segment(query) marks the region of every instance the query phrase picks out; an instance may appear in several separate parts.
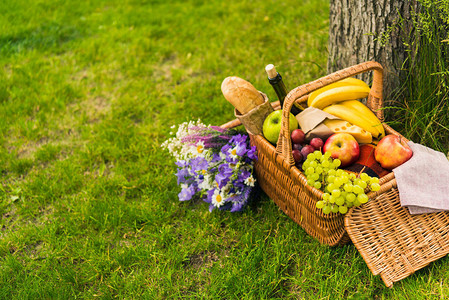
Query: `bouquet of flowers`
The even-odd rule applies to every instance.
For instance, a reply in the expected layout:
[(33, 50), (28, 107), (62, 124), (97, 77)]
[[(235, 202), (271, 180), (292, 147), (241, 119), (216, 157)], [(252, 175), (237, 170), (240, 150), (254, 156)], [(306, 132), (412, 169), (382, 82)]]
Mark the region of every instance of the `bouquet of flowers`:
[(181, 186), (181, 191), (178, 195), (180, 201), (195, 199), (201, 199), (209, 204), (210, 212), (215, 208), (224, 210), (228, 209), (232, 212), (241, 211), (248, 202), (251, 191), (255, 184), (256, 180), (253, 175), (254, 160), (257, 159), (255, 147), (249, 147), (248, 136), (232, 129), (225, 129), (215, 126), (206, 126), (199, 120), (180, 124), (175, 136), (168, 139), (161, 146), (168, 151), (176, 159), (177, 171), (177, 183)]

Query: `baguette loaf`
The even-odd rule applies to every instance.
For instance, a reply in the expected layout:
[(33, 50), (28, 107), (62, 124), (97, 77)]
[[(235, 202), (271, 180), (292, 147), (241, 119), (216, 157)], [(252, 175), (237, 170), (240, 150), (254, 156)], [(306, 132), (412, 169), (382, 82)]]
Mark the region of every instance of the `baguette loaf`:
[(244, 114), (250, 111), (254, 108), (264, 103), (264, 99), (260, 92), (249, 82), (241, 78), (235, 76), (231, 76), (224, 79), (222, 83), (221, 88), (223, 94), (227, 101), (228, 101), (236, 108), (239, 113)]

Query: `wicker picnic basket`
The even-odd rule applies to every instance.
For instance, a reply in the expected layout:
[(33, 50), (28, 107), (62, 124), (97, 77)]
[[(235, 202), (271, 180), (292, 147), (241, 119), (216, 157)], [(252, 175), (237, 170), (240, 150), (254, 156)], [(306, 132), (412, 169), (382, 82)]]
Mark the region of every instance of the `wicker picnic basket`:
[[(391, 287), (393, 283), (406, 277), (435, 260), (449, 254), (449, 212), (444, 212), (411, 216), (407, 209), (401, 206), (395, 178), (393, 171), (380, 178), (380, 191), (368, 193), (369, 202), (349, 211), (346, 215), (337, 213), (323, 214), (321, 210), (316, 208), (316, 202), (322, 199), (323, 192), (307, 185), (305, 175), (295, 166), (292, 154), (292, 148), (288, 126), (288, 116), (294, 102), (306, 105), (308, 94), (322, 87), (342, 79), (363, 73), (373, 71), (372, 86), (366, 104), (376, 114), (379, 119), (383, 120), (383, 107), (382, 92), (383, 68), (378, 62), (365, 62), (336, 72), (291, 90), (285, 99), (284, 104), (280, 135), (276, 148), (261, 135), (254, 135), (249, 133), (251, 145), (257, 147), (258, 160), (255, 164), (255, 171), (260, 187), (279, 207), (284, 212), (310, 235), (321, 243), (331, 246), (342, 245), (352, 241), (374, 275), (380, 274), (386, 286)], [(395, 134), (406, 140), (402, 135), (387, 125), (383, 124), (386, 134)], [(224, 127), (234, 127), (240, 124), (237, 119), (222, 125)], [(280, 109), (278, 102), (272, 104), (275, 109)]]
[[(338, 71), (314, 81), (295, 88), (289, 92), (284, 102), (281, 133), (276, 148), (262, 136), (249, 133), (251, 144), (257, 148), (258, 160), (255, 164), (255, 170), (258, 182), (263, 191), (292, 219), (302, 227), (310, 235), (318, 239), (321, 243), (333, 246), (348, 243), (350, 239), (344, 226), (344, 215), (337, 213), (324, 214), (321, 210), (316, 208), (316, 202), (322, 198), (323, 192), (308, 185), (305, 175), (295, 165), (292, 155), (292, 148), (288, 123), (288, 116), (294, 102), (300, 103), (305, 106), (307, 101), (308, 94), (322, 87), (345, 78), (354, 76), (365, 72), (374, 71), (372, 87), (366, 103), (381, 120), (383, 116), (382, 105), (382, 66), (375, 62), (367, 62)], [(225, 127), (234, 126), (235, 124), (230, 123), (224, 125)], [(386, 180), (380, 179), (380, 185)], [(386, 130), (390, 130), (387, 125)]]

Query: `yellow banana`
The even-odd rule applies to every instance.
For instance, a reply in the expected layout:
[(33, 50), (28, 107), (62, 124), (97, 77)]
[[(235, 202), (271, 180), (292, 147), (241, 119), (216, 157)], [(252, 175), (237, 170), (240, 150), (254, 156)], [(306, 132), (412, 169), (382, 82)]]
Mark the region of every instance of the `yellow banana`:
[(339, 103), (328, 106), (323, 109), (324, 112), (331, 114), (343, 120), (345, 120), (352, 124), (360, 127), (370, 133), (371, 133), (374, 138), (381, 138), (382, 134), (377, 123), (374, 123), (358, 111), (351, 106)]
[(347, 86), (351, 85), (369, 87), (364, 81), (351, 77), (338, 81), (323, 87), (311, 93), (308, 98), (308, 106), (311, 106), (311, 104), (316, 97), (320, 94), (326, 91), (336, 87)]
[(310, 106), (315, 107), (319, 109), (323, 109), (323, 108), (333, 104), (347, 100), (352, 100), (359, 99), (367, 97), (370, 91), (369, 87), (356, 86), (352, 85), (348, 86), (337, 87), (330, 89), (318, 95), (312, 102)]
[(386, 136), (385, 135), (385, 131), (380, 120), (377, 117), (368, 107), (359, 101), (357, 100), (349, 100), (339, 103), (347, 107), (350, 107), (358, 112), (363, 116), (369, 120), (376, 128), (380, 133), (380, 137)]
[(335, 119), (327, 119), (323, 121), (323, 122), (329, 129), (335, 133), (339, 133), (342, 132), (351, 134), (355, 138), (358, 143), (363, 144), (372, 143), (372, 134), (358, 126), (351, 124), (345, 120)]

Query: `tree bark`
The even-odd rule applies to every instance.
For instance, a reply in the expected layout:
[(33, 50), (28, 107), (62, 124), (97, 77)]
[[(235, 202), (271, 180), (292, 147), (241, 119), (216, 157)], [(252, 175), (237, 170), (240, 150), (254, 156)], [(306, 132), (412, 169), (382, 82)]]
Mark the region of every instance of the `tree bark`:
[[(383, 0), (330, 0), (329, 46), (328, 73), (366, 61), (377, 61), (384, 67), (384, 100), (387, 104), (391, 94), (399, 85), (401, 67), (406, 58), (406, 48), (403, 44), (408, 42), (410, 38), (410, 32), (413, 28), (411, 18), (413, 13), (417, 8), (416, 0), (405, 1)], [(368, 82), (369, 74), (363, 74), (360, 78)]]

